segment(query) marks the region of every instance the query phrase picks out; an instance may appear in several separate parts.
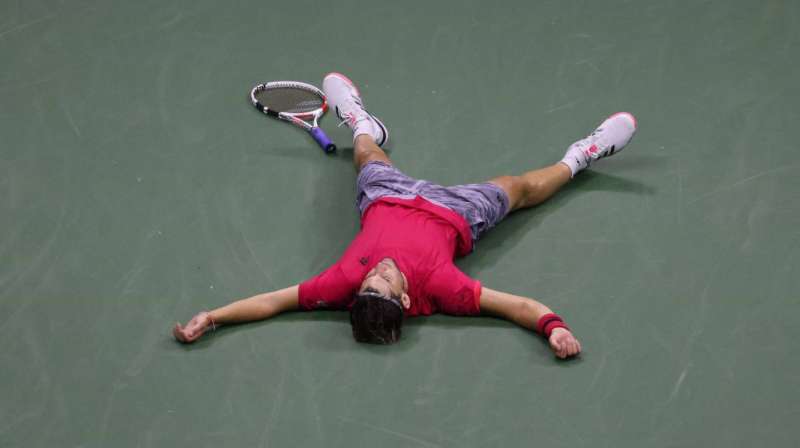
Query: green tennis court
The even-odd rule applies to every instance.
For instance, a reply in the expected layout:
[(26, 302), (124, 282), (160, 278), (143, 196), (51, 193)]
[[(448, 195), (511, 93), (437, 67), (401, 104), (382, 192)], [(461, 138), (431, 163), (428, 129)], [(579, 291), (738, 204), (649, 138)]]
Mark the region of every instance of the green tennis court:
[[(800, 437), (800, 187), (798, 164), (800, 3), (787, 1), (646, 1), (282, 2), (2, 0), (0, 12), (0, 447), (165, 447), (169, 446), (310, 447), (793, 447)], [(290, 313), (265, 322), (224, 328), (192, 345), (177, 344), (170, 332), (175, 322), (242, 297), (298, 283), (334, 263), (358, 230), (350, 132), (329, 112), (321, 123), (340, 149), (327, 157), (303, 131), (265, 118), (250, 106), (247, 93), (259, 81), (293, 79), (319, 85), (324, 74), (336, 70), (358, 82), (367, 105), (391, 129), (390, 157), (408, 174), (447, 185), (479, 181), (552, 163), (605, 116), (623, 109), (637, 114), (638, 134), (624, 153), (591, 167), (549, 203), (510, 216), (457, 265), (487, 286), (538, 298), (563, 314), (584, 347), (580, 358), (559, 362), (541, 337), (498, 319), (437, 316), (409, 320), (402, 341), (389, 347), (357, 344), (351, 335), (347, 312)]]

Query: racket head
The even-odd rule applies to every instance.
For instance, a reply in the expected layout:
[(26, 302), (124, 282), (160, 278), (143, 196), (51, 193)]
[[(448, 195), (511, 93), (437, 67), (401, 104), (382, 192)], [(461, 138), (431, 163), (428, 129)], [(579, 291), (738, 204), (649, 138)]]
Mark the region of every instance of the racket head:
[(251, 91), (250, 98), (253, 105), (256, 109), (266, 114), (277, 118), (281, 115), (305, 120), (320, 117), (324, 114), (328, 107), (327, 99), (324, 93), (316, 87), (306, 83), (295, 81), (274, 81), (256, 85)]

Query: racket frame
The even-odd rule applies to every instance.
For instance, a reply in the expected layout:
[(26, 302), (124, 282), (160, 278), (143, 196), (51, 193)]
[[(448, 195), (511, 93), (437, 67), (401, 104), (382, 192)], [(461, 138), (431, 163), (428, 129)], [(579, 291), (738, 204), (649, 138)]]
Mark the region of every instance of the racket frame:
[[(259, 111), (270, 117), (291, 123), (309, 132), (325, 153), (331, 153), (336, 150), (336, 146), (318, 125), (319, 120), (328, 108), (328, 104), (326, 96), (319, 88), (307, 83), (296, 81), (271, 81), (273, 82), (260, 83), (252, 88), (250, 94), (250, 100), (253, 106)], [(276, 111), (268, 108), (255, 98), (257, 93), (268, 90), (278, 88), (294, 88), (304, 90), (317, 95), (322, 101), (322, 106), (314, 110), (306, 112), (296, 113)]]

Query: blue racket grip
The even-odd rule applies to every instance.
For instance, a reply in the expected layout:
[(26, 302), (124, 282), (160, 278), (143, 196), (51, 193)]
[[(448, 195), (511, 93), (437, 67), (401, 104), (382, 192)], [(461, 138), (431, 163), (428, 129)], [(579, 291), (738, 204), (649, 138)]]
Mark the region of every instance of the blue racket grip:
[(314, 139), (326, 153), (330, 153), (335, 152), (336, 148), (335, 144), (331, 141), (321, 128), (317, 127), (311, 129), (310, 133)]

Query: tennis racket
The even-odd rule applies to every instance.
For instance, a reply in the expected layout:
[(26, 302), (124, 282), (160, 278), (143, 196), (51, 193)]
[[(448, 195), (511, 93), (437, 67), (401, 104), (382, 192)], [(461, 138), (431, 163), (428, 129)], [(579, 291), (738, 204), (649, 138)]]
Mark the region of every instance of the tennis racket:
[(256, 109), (270, 117), (291, 123), (308, 131), (314, 139), (327, 154), (337, 150), (335, 145), (318, 125), (318, 121), (328, 108), (326, 97), (321, 90), (309, 84), (295, 81), (275, 81), (256, 85), (251, 91), (250, 100)]

